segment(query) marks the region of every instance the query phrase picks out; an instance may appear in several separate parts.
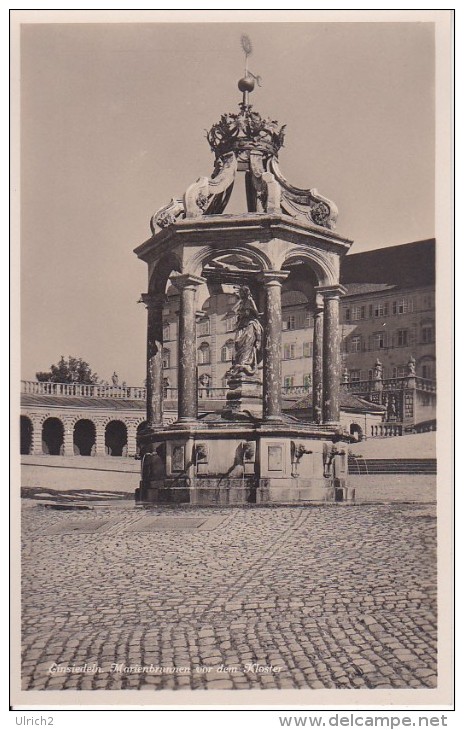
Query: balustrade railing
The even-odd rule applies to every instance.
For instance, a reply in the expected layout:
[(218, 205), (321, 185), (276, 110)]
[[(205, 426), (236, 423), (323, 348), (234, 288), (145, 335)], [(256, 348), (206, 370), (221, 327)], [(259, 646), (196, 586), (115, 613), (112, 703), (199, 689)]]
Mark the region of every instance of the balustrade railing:
[[(146, 388), (139, 386), (122, 386), (93, 384), (43, 382), (21, 380), (21, 392), (33, 395), (66, 396), (102, 398), (114, 398), (134, 400), (146, 400)], [(432, 393), (436, 392), (436, 382), (413, 375), (404, 377), (385, 379), (381, 381), (368, 380), (345, 382), (340, 385), (347, 392), (365, 394), (380, 390), (391, 391), (414, 387), (419, 390)], [(198, 400), (215, 399), (225, 400), (228, 391), (227, 387), (202, 387), (198, 389)], [(283, 396), (303, 396), (311, 392), (311, 386), (305, 385), (283, 386), (281, 390)], [(164, 387), (163, 392), (164, 400), (177, 400), (179, 389), (171, 387)]]
[(419, 377), (416, 377), (416, 389), (428, 392), (436, 393), (436, 381), (423, 378)]
[(127, 399), (146, 400), (146, 388), (137, 386), (119, 386), (95, 384), (69, 383), (62, 383), (29, 381), (23, 380), (21, 383), (21, 392), (34, 395), (68, 396), (81, 397), (114, 398)]
[(371, 426), (371, 437), (382, 437), (380, 438), (399, 436), (403, 435), (404, 428), (402, 423), (390, 423), (385, 423), (377, 424)]
[(414, 388), (418, 390), (434, 393), (436, 392), (436, 381), (419, 377), (415, 375), (409, 375), (401, 377), (378, 380), (364, 380), (343, 382), (342, 386), (346, 391), (354, 393), (369, 393), (379, 391), (391, 391), (402, 390), (410, 388)]
[(312, 390), (311, 386), (303, 385), (297, 386), (283, 386), (281, 390), (282, 395), (289, 396), (294, 396), (305, 395), (311, 392)]

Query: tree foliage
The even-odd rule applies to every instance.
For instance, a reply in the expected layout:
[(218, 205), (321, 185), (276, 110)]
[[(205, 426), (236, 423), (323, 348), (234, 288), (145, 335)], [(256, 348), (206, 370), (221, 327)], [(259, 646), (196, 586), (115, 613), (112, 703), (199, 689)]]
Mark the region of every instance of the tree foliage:
[(81, 358), (70, 356), (66, 358), (62, 355), (58, 363), (50, 366), (50, 370), (45, 372), (37, 372), (36, 377), (38, 381), (43, 382), (70, 383), (74, 383), (93, 384), (98, 383), (98, 375), (92, 372), (90, 365)]

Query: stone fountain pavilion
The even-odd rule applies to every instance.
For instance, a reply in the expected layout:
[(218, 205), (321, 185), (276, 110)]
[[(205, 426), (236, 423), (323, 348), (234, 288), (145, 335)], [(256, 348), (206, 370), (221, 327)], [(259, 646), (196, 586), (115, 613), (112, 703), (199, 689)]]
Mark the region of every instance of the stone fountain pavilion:
[[(335, 233), (337, 206), (314, 189), (299, 189), (290, 184), (279, 169), (278, 154), (284, 140), (284, 127), (254, 111), (248, 99), (255, 82), (248, 74), (238, 82), (243, 96), (238, 113), (225, 113), (206, 135), (216, 159), (211, 177), (200, 177), (185, 193), (157, 211), (151, 219), (152, 236), (134, 251), (148, 266), (148, 292), (141, 297), (147, 308), (147, 427), (140, 433), (141, 479), (135, 500), (140, 503), (185, 503), (207, 505), (338, 501), (351, 498), (347, 482), (347, 435), (342, 433), (339, 415), (340, 364), (339, 299), (344, 290), (339, 283), (340, 261), (353, 242)], [(202, 292), (237, 292), (235, 354), (228, 375), (228, 391), (222, 412), (199, 417), (197, 410), (196, 318)], [(285, 281), (305, 294), (314, 312), (312, 422), (305, 422), (283, 415), (281, 405), (281, 290)], [(163, 426), (163, 308), (169, 283), (179, 291), (178, 417), (174, 424)], [(226, 213), (234, 186), (243, 190), (243, 214)]]

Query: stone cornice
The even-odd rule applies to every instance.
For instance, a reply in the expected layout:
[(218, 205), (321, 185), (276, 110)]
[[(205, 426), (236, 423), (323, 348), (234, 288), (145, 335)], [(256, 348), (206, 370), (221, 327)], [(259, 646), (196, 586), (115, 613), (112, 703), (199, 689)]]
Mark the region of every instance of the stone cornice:
[(174, 243), (203, 243), (223, 245), (224, 239), (233, 239), (240, 238), (242, 242), (248, 243), (279, 238), (304, 244), (308, 243), (342, 255), (348, 251), (353, 241), (321, 227), (310, 225), (283, 214), (251, 213), (243, 215), (230, 215), (224, 214), (193, 219), (183, 219), (169, 226), (153, 236), (133, 250), (141, 260), (150, 260), (154, 250), (161, 252), (170, 248)]

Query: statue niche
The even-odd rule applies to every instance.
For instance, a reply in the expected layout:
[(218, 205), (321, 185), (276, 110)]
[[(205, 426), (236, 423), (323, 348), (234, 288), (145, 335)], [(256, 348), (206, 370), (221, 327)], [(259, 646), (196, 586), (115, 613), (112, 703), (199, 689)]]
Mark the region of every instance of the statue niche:
[(237, 314), (237, 321), (235, 335), (234, 354), (232, 360), (232, 366), (225, 375), (229, 379), (235, 378), (240, 375), (252, 376), (256, 375), (258, 367), (262, 360), (262, 352), (263, 330), (259, 317), (259, 313), (248, 286), (239, 286), (238, 290), (239, 300), (233, 309)]

